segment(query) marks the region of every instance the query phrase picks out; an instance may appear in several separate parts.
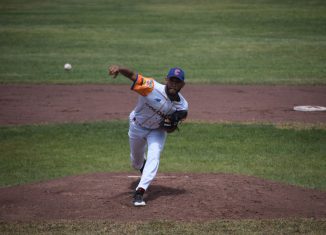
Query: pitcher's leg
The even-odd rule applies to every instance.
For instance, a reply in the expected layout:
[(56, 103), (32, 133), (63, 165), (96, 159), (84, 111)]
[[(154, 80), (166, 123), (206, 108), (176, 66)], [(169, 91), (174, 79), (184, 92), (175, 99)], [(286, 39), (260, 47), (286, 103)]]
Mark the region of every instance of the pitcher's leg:
[(141, 138), (134, 138), (130, 137), (129, 139), (130, 149), (130, 159), (132, 167), (138, 170), (142, 168), (146, 154), (145, 154), (147, 143), (145, 139)]
[(158, 170), (160, 158), (160, 155), (164, 147), (165, 142), (166, 138), (166, 132), (164, 131), (158, 130), (154, 130), (148, 135), (147, 140), (148, 147), (147, 158), (146, 164), (143, 170), (142, 176), (140, 182), (137, 187), (137, 189), (140, 188), (146, 190), (156, 175)]
[(147, 143), (145, 138), (148, 131), (146, 131), (137, 126), (131, 121), (130, 123), (128, 135), (129, 136), (130, 154), (130, 158), (132, 167), (138, 170), (142, 168), (144, 162)]

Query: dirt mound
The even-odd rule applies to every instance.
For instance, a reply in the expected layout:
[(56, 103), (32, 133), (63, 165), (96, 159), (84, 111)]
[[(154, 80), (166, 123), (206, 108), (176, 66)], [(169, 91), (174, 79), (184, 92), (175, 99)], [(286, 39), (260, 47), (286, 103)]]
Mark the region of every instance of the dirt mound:
[(103, 219), (113, 221), (138, 221), (162, 219), (169, 220), (195, 221), (217, 219), (244, 219), (304, 217), (302, 218), (326, 218), (326, 192), (287, 185), (252, 177), (228, 174), (159, 174), (145, 195), (147, 206), (138, 209), (132, 206), (132, 193), (139, 179), (137, 175), (122, 173), (99, 173), (94, 174), (67, 177), (46, 182), (4, 188), (0, 188), (0, 221), (22, 221), (55, 220), (67, 219), (71, 220), (96, 219)]

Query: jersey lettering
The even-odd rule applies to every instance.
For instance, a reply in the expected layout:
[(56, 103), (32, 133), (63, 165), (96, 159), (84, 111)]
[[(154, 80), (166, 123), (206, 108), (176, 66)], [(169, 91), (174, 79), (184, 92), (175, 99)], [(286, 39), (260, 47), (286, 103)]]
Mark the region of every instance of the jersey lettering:
[(167, 115), (162, 112), (163, 111), (157, 110), (153, 107), (151, 106), (147, 103), (144, 104), (155, 113), (162, 117), (163, 118), (167, 118)]

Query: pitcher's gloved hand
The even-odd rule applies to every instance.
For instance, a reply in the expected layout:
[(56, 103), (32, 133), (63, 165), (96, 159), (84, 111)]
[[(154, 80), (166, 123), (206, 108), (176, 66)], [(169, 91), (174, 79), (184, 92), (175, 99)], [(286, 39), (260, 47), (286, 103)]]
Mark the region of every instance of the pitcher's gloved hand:
[(185, 119), (186, 119), (187, 115), (187, 111), (183, 110), (179, 110), (181, 111), (176, 111), (170, 115), (165, 118), (161, 123), (160, 126), (169, 133), (170, 133), (178, 129), (178, 125)]

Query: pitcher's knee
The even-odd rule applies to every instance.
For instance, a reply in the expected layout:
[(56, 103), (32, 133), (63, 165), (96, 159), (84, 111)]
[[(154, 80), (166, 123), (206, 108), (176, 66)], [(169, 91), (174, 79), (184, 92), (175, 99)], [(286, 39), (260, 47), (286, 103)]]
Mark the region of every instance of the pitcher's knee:
[(139, 170), (142, 166), (143, 165), (144, 157), (142, 157), (138, 155), (134, 156), (136, 155), (130, 154), (130, 159), (131, 167), (133, 167), (135, 169)]
[(136, 169), (137, 170), (141, 169), (143, 165), (143, 162), (136, 162), (132, 161), (131, 164), (132, 168)]
[(152, 156), (150, 157), (154, 160), (152, 161), (159, 161), (160, 157), (161, 151), (157, 150), (151, 150), (148, 152), (148, 156)]

